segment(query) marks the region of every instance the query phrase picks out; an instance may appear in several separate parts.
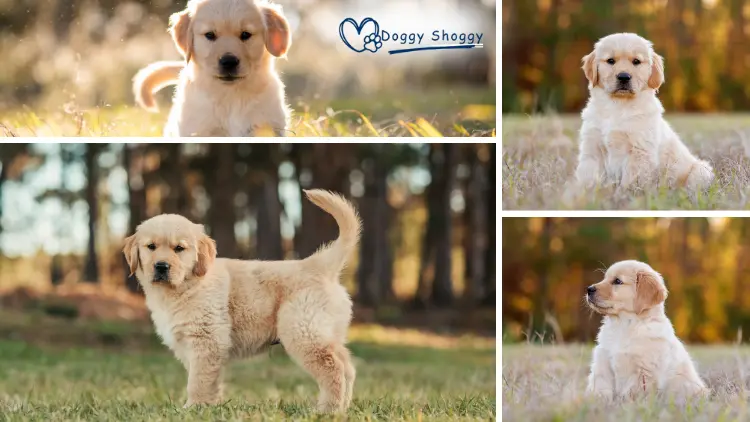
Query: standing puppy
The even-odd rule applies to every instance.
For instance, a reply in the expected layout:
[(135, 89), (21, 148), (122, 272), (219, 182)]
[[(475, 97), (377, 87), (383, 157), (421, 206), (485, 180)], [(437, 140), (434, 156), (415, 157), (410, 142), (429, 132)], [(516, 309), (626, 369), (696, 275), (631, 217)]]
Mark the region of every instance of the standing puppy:
[(598, 335), (588, 382), (587, 393), (609, 399), (615, 398), (622, 399), (658, 392), (680, 398), (709, 394), (709, 390), (698, 375), (693, 363), (684, 346), (676, 336), (672, 325), (664, 311), (664, 302), (668, 294), (662, 277), (647, 264), (633, 260), (617, 262), (606, 271), (604, 280), (587, 288), (586, 303), (595, 311), (605, 316)]
[(139, 71), (134, 80), (134, 91), (137, 103), (148, 110), (158, 111), (153, 94), (167, 85), (177, 84), (173, 105), (164, 132), (165, 136), (228, 136), (235, 137), (252, 136), (261, 130), (283, 136), (288, 123), (289, 111), (285, 103), (284, 86), (274, 68), (274, 57), (284, 57), (291, 44), (291, 36), (288, 23), (279, 7), (261, 0), (189, 0), (186, 10), (172, 15), (169, 30), (178, 49), (185, 58), (185, 62), (156, 62)]
[(318, 410), (322, 412), (344, 412), (351, 402), (356, 372), (345, 344), (352, 315), (352, 301), (339, 280), (340, 274), (358, 243), (360, 221), (352, 205), (340, 196), (326, 191), (304, 191), (312, 202), (333, 216), (339, 227), (339, 238), (304, 260), (276, 261), (251, 261), (217, 258), (215, 242), (204, 233), (203, 227), (175, 214), (158, 215), (140, 224), (133, 235), (126, 239), (124, 250), (131, 272), (136, 275), (143, 289), (155, 328), (165, 345), (170, 348), (188, 372), (186, 407), (195, 404), (215, 404), (220, 402), (223, 373), (228, 361), (261, 354), (279, 340), (292, 359), (314, 377), (319, 387)]
[(713, 170), (708, 163), (693, 156), (663, 117), (664, 108), (655, 94), (664, 81), (663, 58), (654, 52), (651, 43), (638, 35), (630, 33), (619, 33), (604, 37), (596, 43), (593, 51), (583, 58), (583, 70), (589, 82), (590, 97), (582, 113), (579, 160), (576, 175), (578, 181), (590, 186), (603, 182), (614, 182), (622, 186), (651, 184), (664, 176), (669, 186), (686, 186), (692, 190), (707, 187), (713, 179)]

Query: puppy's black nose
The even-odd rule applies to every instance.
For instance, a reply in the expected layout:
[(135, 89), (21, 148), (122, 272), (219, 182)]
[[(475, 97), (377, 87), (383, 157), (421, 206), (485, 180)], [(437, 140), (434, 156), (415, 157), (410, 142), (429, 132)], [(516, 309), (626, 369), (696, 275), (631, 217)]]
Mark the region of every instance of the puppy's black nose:
[(168, 263), (163, 261), (158, 261), (160, 262), (155, 263), (154, 267), (156, 272), (159, 273), (164, 273), (168, 272), (170, 267)]
[(587, 291), (588, 295), (591, 295), (595, 293), (596, 291), (596, 287), (592, 285), (587, 287)]
[(223, 70), (228, 71), (235, 71), (239, 65), (240, 61), (237, 57), (231, 54), (224, 54), (219, 60), (219, 65)]
[(631, 75), (625, 72), (620, 72), (622, 73), (617, 74), (617, 79), (621, 82), (626, 82), (630, 81), (631, 77)]

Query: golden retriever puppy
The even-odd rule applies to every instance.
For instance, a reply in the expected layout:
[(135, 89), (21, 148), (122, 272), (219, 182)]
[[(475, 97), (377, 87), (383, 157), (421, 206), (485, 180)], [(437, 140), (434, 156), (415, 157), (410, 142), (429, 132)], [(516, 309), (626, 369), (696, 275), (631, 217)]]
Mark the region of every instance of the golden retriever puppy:
[(287, 261), (248, 261), (218, 258), (215, 242), (205, 234), (203, 228), (178, 215), (166, 214), (154, 217), (140, 224), (134, 234), (126, 239), (123, 251), (130, 267), (142, 286), (155, 328), (164, 343), (184, 365), (188, 374), (186, 407), (195, 404), (215, 404), (222, 400), (222, 371), (230, 360), (253, 356), (263, 352), (272, 344), (280, 342), (292, 359), (314, 377), (320, 389), (317, 409), (322, 412), (346, 411), (351, 401), (356, 372), (345, 344), (352, 315), (352, 301), (338, 279), (359, 240), (360, 221), (353, 206), (339, 195), (320, 190), (310, 190), (305, 193), (309, 200), (334, 217), (339, 227), (339, 238), (306, 259)]
[(287, 126), (289, 110), (285, 102), (284, 86), (274, 68), (274, 57), (284, 57), (291, 44), (290, 28), (279, 6), (258, 0), (189, 0), (186, 10), (172, 15), (170, 32), (177, 47), (185, 58), (185, 62), (156, 62), (139, 71), (134, 79), (134, 91), (137, 103), (150, 111), (158, 111), (153, 94), (167, 85), (177, 84), (172, 108), (164, 132), (165, 136), (223, 136), (242, 137), (265, 132), (283, 136)]
[(665, 180), (670, 186), (686, 186), (692, 190), (707, 187), (713, 179), (713, 170), (709, 163), (694, 157), (663, 117), (664, 109), (656, 95), (658, 88), (664, 83), (664, 66), (662, 57), (655, 53), (651, 42), (633, 33), (619, 33), (604, 37), (596, 43), (592, 52), (583, 58), (583, 70), (589, 82), (590, 97), (582, 113), (579, 159), (576, 175), (576, 179), (589, 187), (604, 182), (613, 182), (624, 187), (652, 184), (659, 179)]
[(609, 399), (624, 399), (652, 393), (660, 393), (683, 400), (693, 396), (707, 395), (709, 391), (697, 372), (693, 363), (684, 346), (676, 336), (672, 324), (665, 314), (664, 307), (667, 291), (662, 276), (643, 262), (629, 260), (616, 263), (607, 270), (602, 281), (587, 288), (585, 301), (595, 311), (605, 316), (598, 334), (586, 393)]

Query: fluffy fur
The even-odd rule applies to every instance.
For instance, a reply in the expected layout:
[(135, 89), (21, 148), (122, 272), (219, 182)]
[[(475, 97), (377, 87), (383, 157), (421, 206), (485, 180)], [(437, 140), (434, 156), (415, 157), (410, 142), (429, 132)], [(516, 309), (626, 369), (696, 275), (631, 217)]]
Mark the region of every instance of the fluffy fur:
[(627, 399), (651, 393), (662, 393), (668, 396), (683, 399), (698, 395), (707, 395), (709, 391), (697, 372), (693, 363), (684, 346), (676, 336), (672, 325), (665, 314), (664, 307), (667, 291), (662, 276), (645, 263), (631, 260), (616, 263), (607, 270), (603, 281), (588, 287), (585, 301), (595, 311), (604, 315), (603, 322), (597, 337), (597, 345), (594, 350), (587, 390), (588, 393), (608, 399)]
[[(158, 111), (153, 94), (164, 87), (176, 83), (177, 87), (168, 121), (164, 132), (165, 136), (225, 136), (240, 137), (269, 132), (279, 136), (284, 135), (288, 122), (289, 110), (285, 102), (284, 86), (274, 68), (274, 57), (284, 57), (291, 44), (291, 31), (280, 7), (260, 0), (190, 0), (185, 10), (171, 16), (169, 30), (178, 49), (185, 58), (185, 62), (156, 62), (142, 69), (135, 75), (133, 88), (137, 104), (151, 111)], [(227, 69), (221, 60), (228, 57), (238, 60), (236, 68)]]
[(706, 187), (713, 180), (713, 170), (709, 163), (694, 157), (663, 117), (664, 109), (656, 94), (658, 89), (664, 82), (664, 66), (662, 57), (654, 52), (651, 42), (635, 34), (619, 33), (604, 37), (596, 43), (593, 51), (583, 58), (583, 70), (589, 82), (590, 97), (582, 113), (579, 160), (576, 175), (578, 181), (590, 186), (605, 182), (613, 182), (625, 187), (653, 184), (658, 180), (664, 180), (671, 186), (685, 186), (694, 190)]
[(353, 206), (340, 196), (326, 191), (305, 191), (309, 200), (333, 216), (339, 225), (339, 238), (306, 259), (290, 261), (247, 261), (217, 258), (215, 242), (205, 234), (203, 228), (178, 215), (166, 214), (154, 217), (140, 224), (134, 234), (126, 239), (124, 250), (131, 272), (135, 274), (143, 288), (154, 325), (164, 344), (170, 348), (188, 372), (187, 405), (219, 403), (222, 399), (221, 389), (223, 369), (229, 361), (262, 353), (278, 339), (292, 359), (315, 378), (320, 389), (318, 410), (322, 412), (346, 411), (351, 401), (356, 372), (345, 344), (352, 315), (352, 301), (339, 281), (340, 274), (359, 239), (360, 221)]

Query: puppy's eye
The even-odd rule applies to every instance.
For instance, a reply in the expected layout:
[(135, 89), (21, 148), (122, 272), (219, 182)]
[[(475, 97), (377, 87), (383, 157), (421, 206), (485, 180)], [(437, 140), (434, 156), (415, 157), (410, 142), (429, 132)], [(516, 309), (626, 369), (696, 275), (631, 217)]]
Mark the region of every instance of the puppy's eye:
[(208, 32), (205, 34), (205, 38), (209, 40), (209, 41), (213, 41), (217, 38), (215, 33), (211, 31), (212, 32)]
[(616, 278), (613, 282), (614, 285), (620, 285), (624, 283), (618, 278)]
[(251, 38), (252, 36), (252, 34), (246, 31), (243, 31), (240, 35), (240, 39), (243, 41), (245, 41)]
[(633, 65), (637, 66), (637, 65), (641, 64), (641, 61), (639, 59), (635, 59), (632, 61)]
[(174, 251), (179, 253), (180, 252), (185, 250), (186, 249), (182, 246), (180, 245), (176, 245), (178, 246), (175, 246)]
[(147, 248), (153, 251), (154, 250), (156, 249), (156, 245), (153, 243), (151, 243), (147, 245)]
[(606, 62), (611, 65), (614, 65), (615, 63), (615, 59), (611, 58), (606, 61)]

